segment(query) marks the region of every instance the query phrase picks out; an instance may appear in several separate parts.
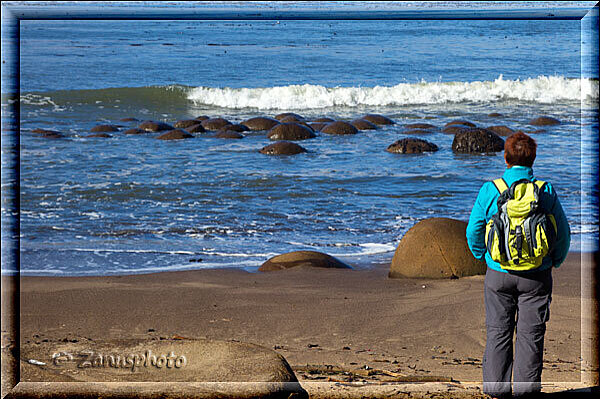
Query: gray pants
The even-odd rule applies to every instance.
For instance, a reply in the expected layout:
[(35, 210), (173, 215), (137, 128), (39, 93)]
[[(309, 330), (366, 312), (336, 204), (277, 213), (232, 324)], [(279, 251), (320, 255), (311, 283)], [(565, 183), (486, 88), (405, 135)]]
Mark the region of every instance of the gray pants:
[[(551, 268), (545, 271), (516, 274), (498, 272), (488, 268), (485, 276), (484, 291), (487, 337), (483, 363), (483, 388), (485, 393), (495, 397), (510, 397), (512, 392), (517, 396), (532, 394), (540, 391), (543, 360), (543, 352), (544, 336), (549, 315), (552, 287)], [(513, 334), (516, 326), (516, 336), (513, 361)], [(511, 391), (511, 373), (513, 377), (513, 388)]]

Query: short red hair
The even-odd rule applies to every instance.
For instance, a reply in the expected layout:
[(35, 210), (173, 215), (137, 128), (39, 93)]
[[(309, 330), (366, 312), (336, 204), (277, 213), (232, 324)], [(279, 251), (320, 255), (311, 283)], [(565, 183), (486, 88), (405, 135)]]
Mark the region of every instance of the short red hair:
[(507, 163), (512, 166), (517, 165), (521, 166), (532, 167), (536, 157), (536, 153), (537, 145), (534, 139), (523, 132), (519, 131), (509, 136), (506, 140), (504, 148), (505, 153), (504, 155)]

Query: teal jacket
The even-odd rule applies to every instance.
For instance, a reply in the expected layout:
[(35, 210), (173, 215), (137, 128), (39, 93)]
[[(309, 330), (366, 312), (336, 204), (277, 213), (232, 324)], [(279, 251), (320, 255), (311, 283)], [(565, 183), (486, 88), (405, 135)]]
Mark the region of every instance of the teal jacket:
[[(501, 272), (508, 272), (500, 267), (498, 263), (492, 260), (486, 249), (484, 237), (486, 224), (493, 215), (498, 211), (496, 202), (499, 194), (493, 182), (485, 182), (481, 188), (471, 212), (466, 232), (468, 245), (474, 257), (480, 260), (484, 258), (489, 268)], [(540, 203), (543, 208), (554, 215), (557, 225), (557, 238), (554, 248), (543, 260), (541, 266), (533, 271), (545, 270), (553, 267), (559, 267), (566, 258), (570, 245), (570, 230), (566, 216), (556, 193), (548, 181), (540, 195)], [(505, 170), (503, 177), (509, 187), (514, 182), (521, 179), (534, 180), (532, 168), (521, 166), (514, 166)]]

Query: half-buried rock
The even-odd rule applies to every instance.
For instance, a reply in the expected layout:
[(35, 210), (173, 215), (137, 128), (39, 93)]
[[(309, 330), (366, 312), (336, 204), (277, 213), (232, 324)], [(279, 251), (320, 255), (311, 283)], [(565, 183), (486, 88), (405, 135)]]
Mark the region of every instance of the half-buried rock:
[(358, 129), (349, 123), (342, 121), (337, 121), (329, 123), (320, 130), (322, 133), (339, 135), (358, 134)]
[(425, 140), (410, 137), (399, 140), (389, 146), (386, 151), (393, 153), (412, 154), (416, 154), (426, 152), (433, 152), (438, 151), (438, 146), (432, 143)]
[(390, 125), (395, 124), (395, 122), (389, 118), (386, 117), (382, 115), (376, 114), (367, 114), (361, 118), (377, 125)]
[[(110, 341), (53, 342), (21, 345), (21, 359), (39, 359), (47, 363), (42, 367), (22, 360), (22, 381), (121, 382), (298, 382), (295, 374), (285, 359), (275, 351), (254, 344), (215, 340), (178, 337), (172, 339), (153, 340), (149, 339), (122, 339)], [(209, 397), (221, 397), (215, 394)]]
[(405, 124), (404, 127), (408, 129), (436, 129), (437, 127), (433, 125), (426, 123), (413, 123), (409, 124)]
[(172, 130), (175, 128), (174, 127), (168, 124), (163, 122), (153, 121), (144, 121), (137, 127), (140, 129), (150, 132), (156, 132), (168, 130)]
[(206, 132), (206, 130), (202, 125), (198, 123), (199, 124), (192, 125), (185, 129), (186, 130), (191, 133), (202, 133)]
[(530, 125), (537, 126), (546, 126), (557, 125), (561, 123), (558, 119), (551, 117), (543, 116), (534, 119), (529, 122)]
[(199, 121), (195, 119), (190, 119), (186, 120), (183, 120), (177, 121), (174, 125), (175, 128), (181, 128), (185, 129), (191, 126), (193, 126), (199, 124)]
[(112, 136), (107, 133), (96, 133), (86, 136), (86, 138), (112, 138)]
[(420, 221), (407, 231), (398, 245), (391, 263), (389, 274), (389, 278), (453, 278), (476, 275), (485, 274), (486, 270), (486, 263), (475, 259), (468, 248), (466, 237), (467, 222), (446, 218), (431, 218)]
[(315, 133), (309, 128), (297, 123), (294, 122), (290, 123), (282, 123), (273, 127), (267, 134), (267, 137), (271, 140), (302, 140), (314, 138), (316, 137)]
[(300, 115), (294, 113), (286, 112), (287, 113), (282, 113), (275, 116), (274, 118), (282, 122), (285, 120), (283, 119), (288, 119), (288, 118), (295, 121), (301, 121), (305, 118)]
[(269, 155), (293, 155), (301, 153), (308, 152), (303, 147), (295, 143), (287, 141), (280, 141), (264, 147), (258, 152)]
[(249, 130), (247, 127), (241, 124), (233, 124), (222, 127), (218, 130), (221, 131), (231, 131), (241, 133)]
[(253, 131), (269, 130), (276, 125), (280, 123), (279, 121), (273, 118), (263, 117), (254, 117), (240, 123)]
[(352, 121), (349, 123), (359, 130), (375, 130), (379, 127), (373, 123), (363, 119), (356, 119)]
[(471, 127), (465, 125), (457, 124), (458, 125), (453, 125), (447, 126), (442, 129), (442, 133), (456, 135), (454, 134), (472, 129)]
[(460, 153), (482, 153), (503, 151), (504, 147), (504, 140), (497, 135), (497, 134), (486, 129), (476, 128), (472, 128), (460, 132), (455, 135), (452, 145), (452, 151)]
[(235, 131), (225, 131), (219, 130), (215, 135), (214, 137), (218, 138), (229, 139), (241, 139), (245, 137), (240, 133)]
[(259, 271), (274, 271), (292, 268), (292, 267), (305, 266), (325, 268), (336, 268), (351, 269), (351, 267), (343, 262), (327, 254), (314, 251), (296, 251), (276, 256), (268, 260), (260, 266)]
[(33, 133), (39, 134), (43, 137), (48, 138), (63, 138), (65, 137), (61, 132), (52, 130), (36, 128), (31, 131)]
[(201, 125), (207, 130), (218, 130), (223, 127), (231, 124), (229, 121), (223, 118), (212, 118), (201, 121)]
[(516, 132), (512, 129), (508, 127), (503, 125), (498, 125), (500, 126), (493, 126), (487, 127), (487, 129), (501, 136), (508, 136)]
[(157, 139), (164, 140), (178, 140), (190, 138), (193, 138), (194, 136), (184, 130), (180, 129), (175, 129), (170, 131), (169, 131), (157, 137)]
[(119, 130), (119, 128), (117, 126), (113, 125), (96, 125), (89, 131), (94, 132), (118, 132)]
[(462, 125), (470, 127), (475, 127), (477, 126), (473, 123), (465, 120), (453, 120), (453, 121), (446, 123), (445, 126), (446, 127), (454, 125)]
[(131, 129), (125, 130), (123, 133), (127, 135), (136, 134), (143, 134), (148, 133), (147, 131), (139, 128), (133, 128)]

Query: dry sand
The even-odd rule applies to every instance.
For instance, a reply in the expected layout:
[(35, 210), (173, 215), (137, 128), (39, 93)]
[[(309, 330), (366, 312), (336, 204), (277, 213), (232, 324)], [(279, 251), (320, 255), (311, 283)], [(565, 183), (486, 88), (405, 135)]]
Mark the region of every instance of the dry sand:
[[(298, 268), (268, 273), (250, 273), (235, 269), (206, 270), (109, 277), (21, 277), (21, 345), (32, 349), (36, 344), (68, 341), (87, 342), (139, 338), (157, 340), (178, 337), (236, 340), (272, 348), (285, 357), (300, 380), (310, 386), (313, 381), (384, 381), (414, 379), (479, 383), (481, 376), (481, 361), (485, 343), (483, 292), (483, 275), (452, 280), (387, 279), (389, 265), (376, 265), (362, 270)], [(554, 289), (546, 340), (543, 382), (580, 382), (580, 255), (572, 252), (560, 269), (554, 269)], [(25, 369), (21, 381), (31, 378)]]

